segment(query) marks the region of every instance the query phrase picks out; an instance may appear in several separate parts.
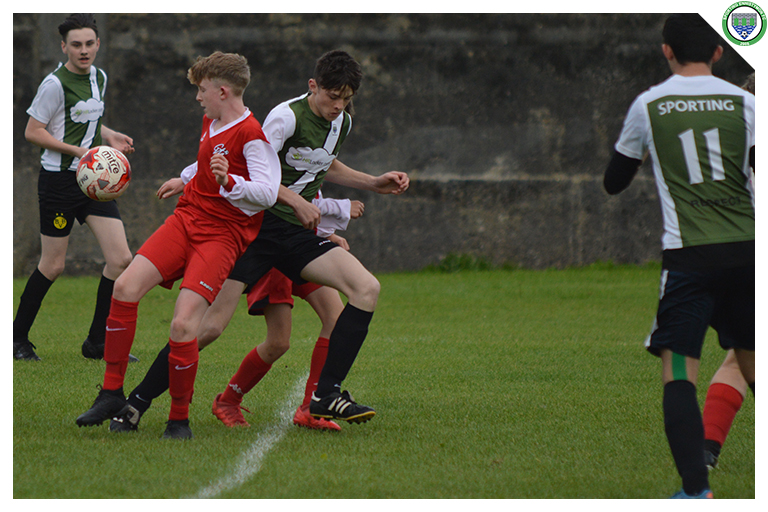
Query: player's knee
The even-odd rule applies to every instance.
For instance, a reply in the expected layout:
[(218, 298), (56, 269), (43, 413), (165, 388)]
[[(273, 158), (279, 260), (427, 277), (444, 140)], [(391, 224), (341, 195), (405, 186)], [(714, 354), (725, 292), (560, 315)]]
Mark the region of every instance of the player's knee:
[(130, 264), (132, 260), (132, 256), (130, 252), (128, 252), (119, 256), (114, 262), (111, 262), (111, 264), (118, 273), (122, 273)]
[(125, 278), (124, 274), (121, 274), (115, 281), (112, 295), (114, 299), (126, 302), (138, 302), (142, 296), (141, 291), (137, 284), (132, 279)]
[(104, 271), (104, 275), (110, 278), (115, 279), (120, 276), (127, 267), (128, 267), (132, 260), (129, 252), (128, 255), (124, 255), (119, 257), (114, 257), (107, 259)]
[(364, 309), (371, 310), (376, 306), (381, 287), (380, 283), (372, 274), (368, 274), (365, 279), (360, 282), (357, 288), (358, 292), (356, 297), (355, 304)]
[(65, 254), (52, 256), (45, 255), (42, 255), (38, 264), (38, 269), (45, 277), (51, 281), (55, 281), (63, 272), (65, 268), (65, 263), (66, 261)]
[(271, 360), (276, 360), (286, 353), (290, 347), (290, 341), (289, 337), (280, 337), (276, 338), (270, 339), (265, 343), (265, 348)]
[(49, 262), (38, 266), (39, 271), (50, 281), (55, 281), (63, 272), (65, 267), (64, 262), (60, 262)]
[(197, 337), (198, 323), (184, 316), (176, 316), (171, 320), (170, 335), (172, 340), (179, 342), (189, 341)]
[(201, 348), (206, 346), (220, 337), (225, 327), (213, 322), (206, 322), (199, 327), (197, 338), (198, 338), (198, 342)]

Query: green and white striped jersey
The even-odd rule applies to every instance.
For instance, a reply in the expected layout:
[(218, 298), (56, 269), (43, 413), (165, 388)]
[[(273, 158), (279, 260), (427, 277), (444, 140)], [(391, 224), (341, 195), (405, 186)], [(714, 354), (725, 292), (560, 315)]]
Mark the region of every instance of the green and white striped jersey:
[[(58, 68), (43, 80), (33, 101), (26, 113), (38, 121), (47, 125), (47, 131), (59, 140), (72, 145), (88, 148), (101, 145), (101, 120), (105, 110), (104, 99), (107, 82), (107, 76), (103, 70), (91, 66), (90, 73), (82, 75), (73, 73), (60, 63)], [(79, 158), (44, 149), (41, 152), (41, 162), (44, 169), (50, 171), (76, 171)]]
[(616, 151), (630, 158), (643, 159), (646, 150), (650, 152), (658, 192), (661, 202), (664, 226), (662, 245), (664, 250), (703, 245), (755, 240), (755, 200), (752, 170), (749, 165), (749, 150), (755, 143), (755, 95), (714, 76), (685, 77), (675, 74), (668, 79), (638, 96), (629, 109), (622, 132), (615, 146)]
[[(351, 130), (352, 117), (345, 111), (331, 123), (313, 113), (309, 105), (309, 93), (282, 103), (274, 108), (265, 120), (262, 128), (268, 140), (280, 158), (282, 175), (281, 184), (300, 195), (310, 203), (319, 191), (329, 167), (338, 155), (342, 144)], [(279, 217), (294, 224), (301, 225), (292, 208), (278, 203), (269, 210)]]

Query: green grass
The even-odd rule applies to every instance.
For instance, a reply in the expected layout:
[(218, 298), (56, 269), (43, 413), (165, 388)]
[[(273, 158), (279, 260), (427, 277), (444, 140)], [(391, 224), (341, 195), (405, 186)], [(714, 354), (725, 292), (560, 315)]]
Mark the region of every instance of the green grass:
[[(661, 411), (660, 363), (641, 347), (655, 314), (659, 268), (602, 265), (579, 269), (535, 271), (517, 269), (381, 275), (382, 292), (370, 334), (345, 385), (363, 403), (376, 407), (377, 417), (364, 425), (344, 425), (341, 433), (318, 432), (289, 427), (261, 461), (261, 468), (244, 482), (215, 495), (222, 498), (666, 498), (680, 487), (664, 434)], [(252, 411), (249, 429), (226, 429), (210, 412), (211, 399), (223, 389), (244, 355), (265, 336), (264, 320), (246, 315), (244, 304), (221, 339), (203, 352), (190, 416), (195, 439), (187, 443), (160, 440), (170, 403), (167, 395), (155, 401), (136, 434), (114, 435), (106, 427), (78, 428), (73, 420), (91, 405), (103, 376), (103, 362), (83, 360), (79, 347), (90, 323), (97, 278), (61, 278), (52, 288), (32, 332), (42, 363), (14, 362), (13, 457), (15, 498), (192, 498), (213, 483), (232, 474), (240, 458), (267, 436), (306, 373), (319, 322), (304, 301), (296, 301), (291, 349), (243, 402)], [(751, 394), (740, 410), (711, 481), (717, 498), (755, 498), (755, 407)], [(126, 388), (136, 385), (166, 340), (176, 292), (156, 288), (141, 303), (137, 338), (132, 350), (142, 361), (129, 365)], [(706, 385), (724, 356), (710, 332), (702, 361), (699, 394), (702, 403)], [(14, 280), (14, 309), (25, 281)]]

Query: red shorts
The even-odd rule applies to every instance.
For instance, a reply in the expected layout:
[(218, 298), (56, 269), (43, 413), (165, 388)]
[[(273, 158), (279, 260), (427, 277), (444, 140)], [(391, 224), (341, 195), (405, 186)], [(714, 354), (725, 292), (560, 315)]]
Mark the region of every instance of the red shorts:
[[(194, 291), (204, 297), (209, 303), (213, 302), (236, 262), (258, 233), (258, 229), (244, 229), (240, 226), (231, 226), (231, 223), (206, 216), (195, 215), (195, 211), (187, 208), (177, 208), (142, 246), (137, 253), (149, 259), (159, 271), (163, 279), (161, 286), (170, 289), (176, 280), (183, 278), (180, 287)], [(258, 220), (257, 228), (260, 223), (262, 215), (258, 213)]]
[(248, 311), (250, 315), (263, 315), (264, 309), (268, 304), (289, 304), (292, 308), (294, 304), (292, 295), (305, 299), (310, 294), (321, 287), (321, 285), (309, 282), (299, 285), (294, 283), (276, 268), (272, 268), (248, 291), (247, 295)]

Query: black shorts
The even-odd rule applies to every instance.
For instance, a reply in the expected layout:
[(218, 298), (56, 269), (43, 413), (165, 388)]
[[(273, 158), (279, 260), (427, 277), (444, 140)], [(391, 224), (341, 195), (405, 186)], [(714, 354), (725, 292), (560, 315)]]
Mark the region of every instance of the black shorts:
[(69, 237), (75, 218), (82, 225), (88, 215), (121, 219), (116, 201), (101, 202), (90, 199), (81, 190), (76, 181), (76, 173), (71, 171), (53, 172), (41, 169), (38, 181), (38, 192), (40, 219), (40, 232), (44, 235), (54, 237)]
[(646, 341), (646, 348), (655, 355), (659, 355), (661, 349), (669, 349), (674, 353), (700, 359), (704, 337), (709, 326), (717, 331), (720, 344), (724, 349), (737, 348), (754, 351), (755, 343), (755, 272), (754, 265), (743, 267), (694, 271), (678, 271), (662, 270), (661, 289), (658, 311), (652, 332)]
[(248, 247), (243, 255), (237, 262), (229, 278), (247, 284), (246, 292), (254, 285), (272, 268), (276, 268), (295, 283), (299, 285), (308, 282), (299, 275), (306, 265), (328, 251), (339, 246), (333, 242), (318, 236), (312, 231), (301, 226), (290, 223), (278, 217), (269, 211), (265, 211), (263, 221), (258, 236)]

